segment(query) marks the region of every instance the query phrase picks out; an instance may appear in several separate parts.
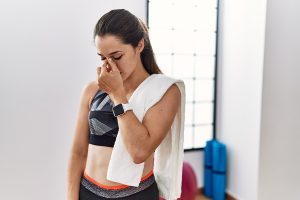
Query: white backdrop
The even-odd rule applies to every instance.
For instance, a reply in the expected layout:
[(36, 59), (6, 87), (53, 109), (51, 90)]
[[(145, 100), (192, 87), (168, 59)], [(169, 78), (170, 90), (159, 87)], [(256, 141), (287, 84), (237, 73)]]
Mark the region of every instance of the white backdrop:
[(296, 0), (249, 0), (245, 1), (235, 0), (221, 0), (221, 21), (219, 47), (218, 108), (217, 137), (227, 145), (228, 155), (228, 174), (227, 191), (239, 200), (265, 200), (300, 199), (300, 158), (300, 150), (299, 146), (300, 136), (299, 132), (300, 128), (300, 81), (299, 77), (300, 71), (300, 60), (299, 56), (300, 48), (300, 29), (298, 25), (300, 17), (299, 8), (300, 2)]
[(31, 0), (1, 0), (0, 7), (0, 130), (0, 199), (19, 200), (54, 200), (66, 199), (66, 176), (70, 145), (72, 141), (80, 95), (84, 84), (96, 78), (96, 67), (100, 60), (92, 41), (93, 28), (101, 15), (114, 8), (126, 8), (144, 20), (146, 16), (146, 1), (136, 0), (109, 1), (91, 0), (87, 1), (69, 0), (60, 1), (54, 0), (35, 1)]
[(265, 47), (263, 89), (262, 100), (262, 114), (260, 142), (259, 176), (258, 189), (258, 200), (263, 200), (300, 199), (300, 148), (299, 144), (300, 138), (300, 81), (299, 77), (300, 73), (300, 59), (299, 55), (300, 49), (300, 26), (298, 25), (300, 17), (299, 6), (300, 8), (300, 2), (296, 0), (274, 0), (268, 2), (267, 6), (266, 25), (266, 40)]

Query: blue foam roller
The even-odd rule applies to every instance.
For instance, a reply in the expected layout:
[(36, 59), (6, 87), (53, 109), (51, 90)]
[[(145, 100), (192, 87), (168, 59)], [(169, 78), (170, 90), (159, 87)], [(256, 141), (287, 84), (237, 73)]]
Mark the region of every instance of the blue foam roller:
[(212, 166), (212, 155), (213, 151), (212, 151), (214, 140), (210, 140), (206, 142), (206, 145), (204, 149), (204, 165), (207, 166)]
[(212, 198), (213, 194), (213, 178), (212, 169), (210, 168), (205, 168), (204, 171), (204, 195), (207, 197)]
[(213, 200), (225, 200), (225, 194), (226, 182), (226, 178), (225, 173), (221, 173), (213, 172)]
[(213, 156), (212, 159), (213, 165), (212, 163), (213, 171), (224, 172), (225, 172), (227, 167), (226, 150), (226, 146), (223, 144), (217, 141), (215, 141), (212, 145), (212, 151)]
[(227, 159), (227, 157), (226, 146), (222, 143), (215, 139), (209, 141), (207, 141), (206, 144), (204, 151), (204, 195), (215, 200), (225, 200), (226, 181)]
[(211, 140), (206, 142), (206, 145), (204, 149), (204, 195), (211, 198), (213, 194), (213, 185), (212, 169), (212, 152), (213, 140)]

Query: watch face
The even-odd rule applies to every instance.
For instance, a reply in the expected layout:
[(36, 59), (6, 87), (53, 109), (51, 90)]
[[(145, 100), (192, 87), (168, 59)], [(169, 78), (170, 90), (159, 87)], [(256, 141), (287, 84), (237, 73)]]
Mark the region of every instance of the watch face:
[(114, 115), (115, 116), (116, 116), (120, 115), (124, 113), (124, 110), (122, 104), (119, 104), (117, 105), (112, 108)]

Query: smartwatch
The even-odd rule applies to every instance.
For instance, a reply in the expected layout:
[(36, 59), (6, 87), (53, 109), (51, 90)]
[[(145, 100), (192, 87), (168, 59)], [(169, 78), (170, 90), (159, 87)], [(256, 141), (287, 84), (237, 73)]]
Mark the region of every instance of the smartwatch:
[(115, 117), (120, 116), (126, 113), (126, 111), (131, 110), (133, 110), (130, 104), (128, 103), (124, 104), (119, 104), (115, 106), (112, 107), (112, 110)]

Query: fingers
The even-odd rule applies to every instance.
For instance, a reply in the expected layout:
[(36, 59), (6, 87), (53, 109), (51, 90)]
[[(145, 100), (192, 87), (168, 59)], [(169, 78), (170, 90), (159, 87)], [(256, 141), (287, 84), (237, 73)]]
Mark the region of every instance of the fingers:
[[(101, 73), (105, 73), (113, 71), (113, 72), (115, 71), (119, 72), (119, 71), (116, 64), (112, 59), (113, 58), (110, 58), (106, 59), (102, 66), (103, 67), (98, 67), (97, 69), (97, 73), (99, 77)], [(104, 70), (105, 69), (107, 70)]]
[(107, 61), (110, 67), (111, 67), (111, 71), (115, 72), (114, 71), (120, 72), (119, 71), (116, 64), (112, 59), (113, 58), (108, 58)]
[(108, 93), (110, 90), (109, 86), (106, 85), (105, 82), (98, 81), (98, 88), (104, 91), (104, 92)]
[(102, 67), (97, 67), (97, 75), (98, 73), (97, 78), (98, 87), (101, 91), (102, 90), (107, 93), (107, 92), (109, 89), (109, 87), (103, 79), (106, 79), (104, 78), (106, 71), (106, 67), (104, 66), (100, 66)]
[(100, 76), (101, 72), (101, 67), (97, 67), (96, 69), (97, 73), (97, 76)]
[(106, 67), (108, 66), (107, 61), (105, 61), (102, 66), (96, 68), (97, 74), (99, 76), (104, 74), (107, 73), (108, 69), (107, 71), (108, 68)]
[(121, 79), (120, 72), (116, 64), (112, 59), (113, 58), (109, 58), (107, 59), (106, 59), (102, 66), (100, 66), (96, 68), (97, 74), (97, 80), (99, 89), (101, 89), (107, 93), (110, 93), (113, 89), (117, 87), (116, 84), (112, 84), (117, 82)]

